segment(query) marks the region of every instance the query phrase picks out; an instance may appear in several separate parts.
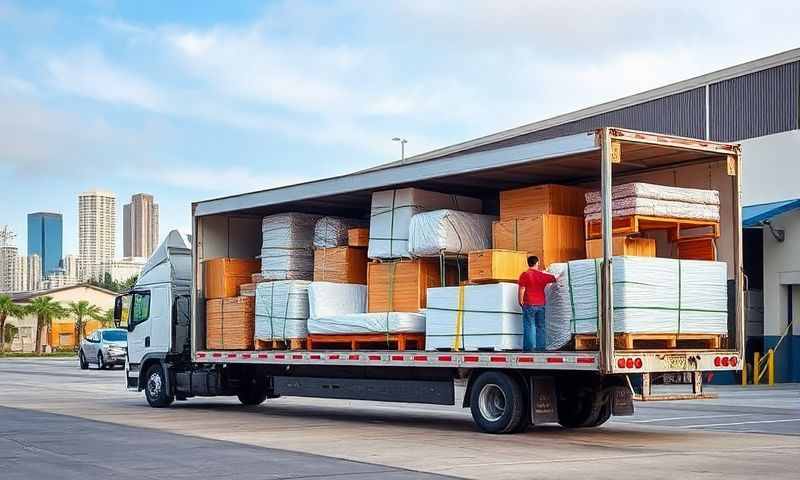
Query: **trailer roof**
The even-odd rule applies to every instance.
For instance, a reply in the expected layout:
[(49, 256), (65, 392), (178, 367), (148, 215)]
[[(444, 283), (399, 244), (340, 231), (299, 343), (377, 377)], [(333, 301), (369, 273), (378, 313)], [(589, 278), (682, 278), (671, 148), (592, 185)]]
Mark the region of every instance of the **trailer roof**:
[[(369, 208), (371, 192), (410, 186), (448, 193), (489, 196), (501, 190), (545, 183), (582, 183), (598, 179), (600, 165), (600, 151), (597, 132), (589, 132), (497, 149), (401, 164), (277, 188), (197, 202), (193, 206), (195, 217), (225, 213), (256, 214), (261, 215), (290, 211), (359, 216)], [(615, 166), (615, 175), (671, 166), (678, 163), (724, 159), (726, 155), (738, 153), (738, 145), (611, 128), (612, 140), (621, 143), (623, 161)]]

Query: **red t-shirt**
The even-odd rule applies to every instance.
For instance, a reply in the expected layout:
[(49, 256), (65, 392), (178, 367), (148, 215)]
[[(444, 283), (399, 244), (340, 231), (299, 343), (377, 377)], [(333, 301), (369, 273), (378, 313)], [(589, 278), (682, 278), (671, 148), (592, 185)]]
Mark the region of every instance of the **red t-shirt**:
[(520, 275), (518, 282), (518, 287), (525, 287), (523, 302), (524, 305), (543, 306), (546, 302), (544, 290), (546, 285), (558, 281), (554, 275), (534, 269), (529, 269)]

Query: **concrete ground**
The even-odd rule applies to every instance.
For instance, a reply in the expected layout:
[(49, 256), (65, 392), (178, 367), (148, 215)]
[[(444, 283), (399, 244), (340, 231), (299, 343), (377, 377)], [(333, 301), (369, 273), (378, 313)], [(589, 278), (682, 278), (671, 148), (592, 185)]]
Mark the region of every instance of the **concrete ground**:
[(800, 386), (758, 387), (716, 387), (719, 399), (696, 401), (636, 403), (636, 416), (615, 418), (600, 429), (566, 430), (556, 426), (537, 427), (522, 435), (498, 436), (476, 433), (468, 413), (461, 408), (293, 398), (273, 399), (258, 407), (242, 407), (233, 399), (194, 399), (167, 409), (150, 409), (141, 394), (125, 392), (123, 371), (78, 370), (77, 361), (34, 359), (0, 359), (0, 470), (2, 478), (97, 478), (106, 473), (117, 478), (228, 478), (442, 478), (446, 477), (508, 479), (609, 478), (640, 477), (657, 478), (796, 478), (800, 467)]

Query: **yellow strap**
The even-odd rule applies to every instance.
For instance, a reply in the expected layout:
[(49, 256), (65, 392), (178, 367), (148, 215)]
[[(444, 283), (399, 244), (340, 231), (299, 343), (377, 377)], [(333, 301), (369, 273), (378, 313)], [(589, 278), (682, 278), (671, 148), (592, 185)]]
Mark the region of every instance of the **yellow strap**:
[[(463, 321), (465, 288), (464, 284), (459, 286), (458, 296), (457, 313), (455, 327), (455, 331), (453, 343), (453, 351), (459, 351), (463, 346)], [(461, 346), (459, 346), (459, 340), (461, 340)]]

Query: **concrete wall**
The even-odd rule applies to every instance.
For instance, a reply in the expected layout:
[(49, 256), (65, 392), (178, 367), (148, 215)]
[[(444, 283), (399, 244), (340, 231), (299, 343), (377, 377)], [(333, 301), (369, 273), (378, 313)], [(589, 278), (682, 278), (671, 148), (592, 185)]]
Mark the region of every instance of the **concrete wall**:
[(796, 198), (800, 198), (800, 186), (797, 179), (800, 178), (800, 129), (776, 134), (742, 141), (742, 195), (743, 205), (749, 205), (772, 202)]

